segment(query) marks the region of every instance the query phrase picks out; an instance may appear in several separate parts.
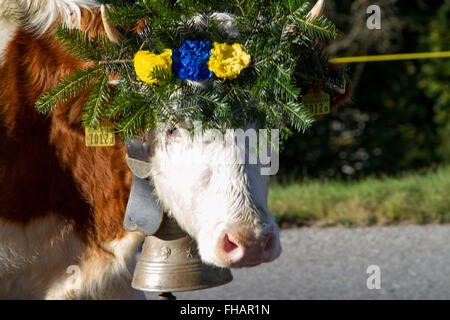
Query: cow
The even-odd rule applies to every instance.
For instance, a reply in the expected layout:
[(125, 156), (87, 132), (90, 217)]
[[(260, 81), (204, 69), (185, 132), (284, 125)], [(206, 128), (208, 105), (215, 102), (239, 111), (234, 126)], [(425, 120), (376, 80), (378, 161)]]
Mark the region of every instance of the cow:
[[(63, 77), (87, 64), (67, 51), (54, 37), (54, 30), (59, 22), (87, 32), (90, 36), (111, 33), (111, 27), (102, 18), (100, 5), (91, 0), (0, 0), (0, 298), (41, 299), (140, 299), (142, 294), (130, 286), (136, 252), (144, 237), (142, 233), (124, 231), (123, 222), (131, 186), (132, 176), (125, 160), (126, 152), (124, 144), (119, 142), (111, 148), (86, 148), (81, 118), (84, 104), (89, 94), (89, 90), (59, 106), (47, 115), (39, 114), (35, 108), (36, 101)], [(235, 156), (237, 146), (214, 140), (205, 143), (184, 135), (182, 129), (169, 127), (162, 130), (154, 130), (149, 133), (150, 149), (149, 159), (152, 169), (151, 179), (161, 206), (174, 217), (182, 228), (197, 241), (200, 256), (205, 263), (222, 267), (246, 267), (272, 261), (281, 254), (279, 229), (267, 205), (268, 177), (261, 174), (258, 165), (243, 164), (214, 166), (223, 159)], [(196, 159), (195, 165), (183, 165), (180, 159)]]

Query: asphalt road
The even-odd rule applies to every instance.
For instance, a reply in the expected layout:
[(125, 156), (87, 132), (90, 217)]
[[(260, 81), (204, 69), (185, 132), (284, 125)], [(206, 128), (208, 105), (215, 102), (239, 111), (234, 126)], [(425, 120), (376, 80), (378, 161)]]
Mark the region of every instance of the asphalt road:
[[(450, 299), (450, 226), (404, 226), (400, 227), (382, 227), (347, 229), (340, 228), (320, 229), (310, 229), (306, 228), (281, 231), (283, 252), (280, 258), (271, 263), (248, 269), (233, 270), (234, 280), (229, 284), (221, 287), (194, 292), (176, 293), (177, 299), (230, 299), (234, 300), (259, 299)], [(367, 268), (372, 265), (379, 265), (381, 277), (381, 289), (367, 289), (367, 279), (372, 275), (367, 273)], [(157, 296), (150, 294), (150, 299)]]

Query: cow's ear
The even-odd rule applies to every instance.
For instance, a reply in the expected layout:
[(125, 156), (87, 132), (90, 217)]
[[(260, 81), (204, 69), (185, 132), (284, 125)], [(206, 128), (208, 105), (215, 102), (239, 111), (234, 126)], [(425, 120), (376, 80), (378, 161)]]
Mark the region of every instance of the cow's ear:
[[(352, 93), (352, 85), (350, 80), (346, 79), (345, 83), (344, 88), (332, 96), (330, 103), (330, 108), (332, 112), (334, 110), (341, 105), (343, 105), (350, 102), (351, 101)], [(342, 72), (338, 67), (336, 64), (329, 63), (328, 66), (328, 73), (330, 78), (336, 78), (338, 77), (343, 76)]]

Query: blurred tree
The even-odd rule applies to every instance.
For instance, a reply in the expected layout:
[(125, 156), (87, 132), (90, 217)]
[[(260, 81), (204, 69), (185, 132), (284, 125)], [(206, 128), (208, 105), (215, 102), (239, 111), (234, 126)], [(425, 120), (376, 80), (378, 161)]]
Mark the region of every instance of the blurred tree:
[[(433, 101), (434, 122), (437, 127), (440, 140), (437, 152), (443, 161), (450, 161), (450, 70), (450, 59), (436, 59), (423, 62), (418, 74), (419, 80), (418, 84), (420, 89), (424, 90), (426, 97)], [(438, 10), (435, 19), (428, 24), (419, 29), (420, 34), (419, 43), (421, 47), (428, 48), (432, 51), (446, 51), (450, 50), (450, 1), (447, 0)]]
[[(422, 167), (450, 159), (450, 143), (447, 139), (450, 132), (449, 117), (450, 113), (449, 72), (450, 59), (432, 59), (428, 60), (352, 64), (347, 67), (355, 86), (353, 103), (316, 122), (306, 134), (291, 138), (286, 144), (282, 156), (280, 176), (311, 177), (360, 176), (369, 174), (390, 173)], [(429, 51), (450, 51), (449, 28), (450, 1), (421, 1), (381, 0), (376, 2), (381, 8), (382, 17), (381, 30), (369, 30), (366, 25), (367, 7), (374, 3), (370, 0), (328, 1), (327, 15), (338, 24), (342, 33), (342, 39), (330, 43), (328, 50), (331, 56), (346, 56)]]

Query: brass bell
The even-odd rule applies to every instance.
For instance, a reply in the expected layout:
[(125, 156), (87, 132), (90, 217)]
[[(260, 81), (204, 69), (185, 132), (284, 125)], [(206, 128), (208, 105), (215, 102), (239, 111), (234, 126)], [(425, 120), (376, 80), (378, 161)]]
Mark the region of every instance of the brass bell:
[(143, 246), (142, 252), (137, 263), (134, 274), (132, 283), (132, 287), (138, 290), (150, 292), (173, 292), (190, 291), (210, 288), (226, 284), (233, 280), (229, 269), (216, 267), (203, 264), (199, 256), (196, 243), (189, 235), (182, 231), (175, 220), (165, 215), (162, 223), (159, 229), (154, 235), (146, 237)]

